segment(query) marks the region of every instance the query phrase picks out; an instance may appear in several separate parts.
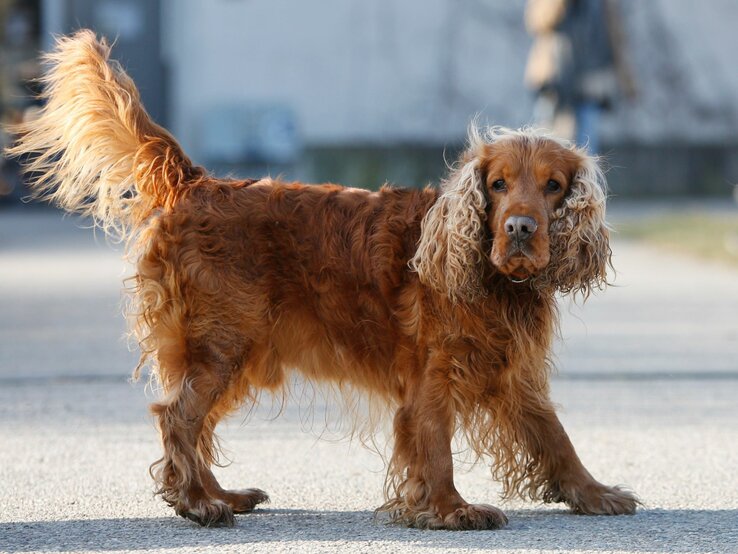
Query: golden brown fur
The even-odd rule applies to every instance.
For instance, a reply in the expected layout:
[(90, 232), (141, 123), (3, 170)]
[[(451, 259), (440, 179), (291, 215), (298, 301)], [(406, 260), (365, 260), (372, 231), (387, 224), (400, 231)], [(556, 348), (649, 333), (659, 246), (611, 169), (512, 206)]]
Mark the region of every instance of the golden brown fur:
[[(191, 163), (171, 136), (147, 117), (132, 81), (109, 58), (109, 47), (87, 30), (58, 41), (45, 82), (47, 103), (39, 118), (18, 129), (20, 139), (10, 154), (28, 156), (35, 191), (65, 208), (94, 216), (102, 227), (126, 241), (137, 264), (131, 306), (144, 362), (150, 361), (164, 394), (151, 408), (158, 418), (164, 453), (152, 470), (163, 498), (180, 514), (204, 525), (233, 524), (233, 513), (246, 512), (268, 497), (258, 489), (227, 491), (220, 488), (209, 467), (217, 460), (216, 424), (263, 391), (280, 391), (293, 368), (310, 381), (326, 381), (365, 390), (394, 407), (394, 449), (388, 472), (385, 509), (395, 521), (422, 528), (475, 529), (502, 527), (508, 519), (493, 506), (467, 504), (454, 487), (451, 441), (457, 431), (465, 435), (476, 454), (491, 461), (493, 475), (504, 484), (505, 495), (568, 504), (575, 512), (593, 514), (633, 513), (638, 502), (630, 491), (597, 483), (582, 465), (556, 415), (548, 394), (549, 354), (557, 320), (554, 293), (582, 292), (604, 285), (609, 252), (605, 213), (604, 179), (595, 162), (578, 149), (533, 131), (471, 130), (469, 147), (439, 191), (383, 188), (377, 193), (331, 185), (309, 186), (272, 180), (240, 181), (216, 179)], [(529, 237), (509, 232), (510, 216), (533, 218), (538, 229)]]

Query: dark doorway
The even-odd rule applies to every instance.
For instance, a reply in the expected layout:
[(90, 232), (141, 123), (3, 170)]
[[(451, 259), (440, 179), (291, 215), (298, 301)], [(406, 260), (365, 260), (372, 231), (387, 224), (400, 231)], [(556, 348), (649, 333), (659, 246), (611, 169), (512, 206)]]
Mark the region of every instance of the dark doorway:
[[(38, 86), (37, 78), (40, 74), (40, 67), (37, 56), (40, 45), (41, 11), (40, 0), (0, 0), (0, 149), (7, 146), (13, 141), (13, 136), (7, 132), (8, 125), (19, 123), (30, 108), (37, 102)], [(4, 156), (0, 156), (0, 204), (19, 204), (21, 197), (26, 194), (18, 175), (18, 165), (16, 160), (7, 160)]]
[(158, 123), (167, 126), (166, 93), (166, 73), (161, 50), (161, 0), (67, 0), (65, 10), (62, 15), (65, 21), (58, 32), (68, 33), (82, 27), (90, 28), (114, 42), (113, 54), (136, 82), (147, 110)]

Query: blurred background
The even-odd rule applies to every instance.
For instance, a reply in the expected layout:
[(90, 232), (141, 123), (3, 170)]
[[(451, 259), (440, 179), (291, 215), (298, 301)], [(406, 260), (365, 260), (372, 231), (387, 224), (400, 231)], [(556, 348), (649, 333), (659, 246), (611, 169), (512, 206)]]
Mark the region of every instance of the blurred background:
[[(36, 53), (52, 46), (51, 36), (87, 26), (116, 41), (114, 54), (135, 78), (150, 114), (174, 133), (194, 160), (211, 167), (251, 172), (250, 165), (265, 165), (267, 170), (310, 181), (334, 180), (373, 188), (386, 180), (416, 187), (437, 179), (443, 171), (443, 150), (454, 151), (464, 140), (466, 126), (477, 113), (483, 122), (516, 127), (534, 122), (535, 94), (525, 82), (526, 65), (536, 35), (525, 28), (525, 0), (323, 0), (316, 2), (289, 0), (0, 0), (0, 31), (2, 35), (2, 106), (5, 119), (12, 119), (32, 101), (27, 97), (28, 82), (38, 71)], [(728, 197), (738, 177), (738, 76), (734, 58), (738, 42), (734, 30), (738, 7), (734, 0), (713, 0), (698, 7), (690, 0), (618, 1), (622, 31), (621, 55), (630, 69), (635, 87), (634, 96), (620, 95), (603, 117), (600, 150), (612, 167), (609, 179), (616, 196), (712, 195)]]

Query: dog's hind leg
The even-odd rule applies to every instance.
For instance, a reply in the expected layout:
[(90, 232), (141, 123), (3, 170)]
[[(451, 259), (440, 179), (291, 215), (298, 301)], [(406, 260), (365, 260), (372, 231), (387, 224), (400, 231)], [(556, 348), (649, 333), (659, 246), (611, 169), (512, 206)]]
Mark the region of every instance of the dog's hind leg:
[(226, 490), (221, 487), (210, 469), (201, 469), (201, 478), (208, 492), (214, 497), (224, 502), (229, 505), (234, 513), (239, 514), (248, 513), (254, 510), (257, 505), (269, 501), (269, 497), (267, 493), (262, 490), (257, 488), (253, 488), (233, 490)]
[(203, 485), (211, 496), (224, 502), (229, 505), (234, 513), (247, 513), (252, 511), (257, 504), (270, 501), (268, 495), (263, 491), (257, 488), (252, 488), (236, 490), (227, 490), (222, 488), (211, 471), (210, 466), (218, 463), (217, 454), (217, 440), (214, 433), (216, 425), (223, 417), (232, 412), (240, 406), (245, 398), (250, 399), (249, 390), (235, 384), (239, 380), (234, 380), (227, 391), (216, 405), (212, 408), (205, 421), (198, 445), (198, 450), (204, 463), (200, 466), (200, 474)]
[[(234, 507), (238, 509), (245, 507), (245, 501), (234, 506), (218, 492), (221, 491), (208, 469), (215, 456), (213, 437), (213, 428), (217, 420), (208, 419), (227, 390), (238, 364), (226, 361), (235, 356), (224, 355), (223, 350), (210, 347), (186, 348), (184, 353), (159, 352), (160, 370), (166, 394), (162, 400), (152, 405), (152, 412), (157, 416), (165, 455), (152, 466), (152, 474), (159, 485), (158, 492), (169, 505), (173, 506), (178, 515), (192, 520), (204, 526), (233, 525)], [(262, 494), (251, 495), (252, 507), (266, 496)]]

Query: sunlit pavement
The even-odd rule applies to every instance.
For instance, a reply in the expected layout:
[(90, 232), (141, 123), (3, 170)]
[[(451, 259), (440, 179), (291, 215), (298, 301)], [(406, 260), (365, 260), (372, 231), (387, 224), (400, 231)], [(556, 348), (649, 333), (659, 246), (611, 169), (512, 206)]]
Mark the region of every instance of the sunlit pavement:
[(373, 509), (382, 502), (383, 462), (378, 455), (344, 438), (320, 391), (297, 390), (306, 408), (290, 404), (277, 420), (268, 402), (243, 425), (243, 416), (232, 419), (221, 432), (231, 465), (216, 472), (223, 485), (232, 488), (255, 486), (268, 490), (273, 502), (253, 514), (240, 516), (234, 529), (202, 529), (178, 517), (153, 495), (147, 466), (160, 455), (156, 432), (145, 407), (154, 395), (141, 383), (126, 381), (137, 356), (128, 350), (121, 312), (121, 279), (127, 271), (118, 252), (73, 218), (64, 219), (51, 209), (0, 210), (0, 552), (148, 551), (278, 552), (285, 551), (372, 552), (496, 550), (504, 552), (738, 552), (738, 271), (694, 261), (624, 242), (615, 242), (616, 286), (590, 299), (583, 307), (562, 302), (562, 342), (557, 349), (559, 373), (553, 380), (553, 394), (565, 425), (585, 464), (602, 482), (627, 484), (639, 494), (645, 505), (634, 517), (587, 517), (571, 515), (558, 506), (498, 501), (499, 488), (480, 464), (470, 470), (461, 455), (457, 485), (467, 500), (500, 504), (511, 519), (507, 529), (497, 532), (428, 532), (389, 526), (373, 518)]

